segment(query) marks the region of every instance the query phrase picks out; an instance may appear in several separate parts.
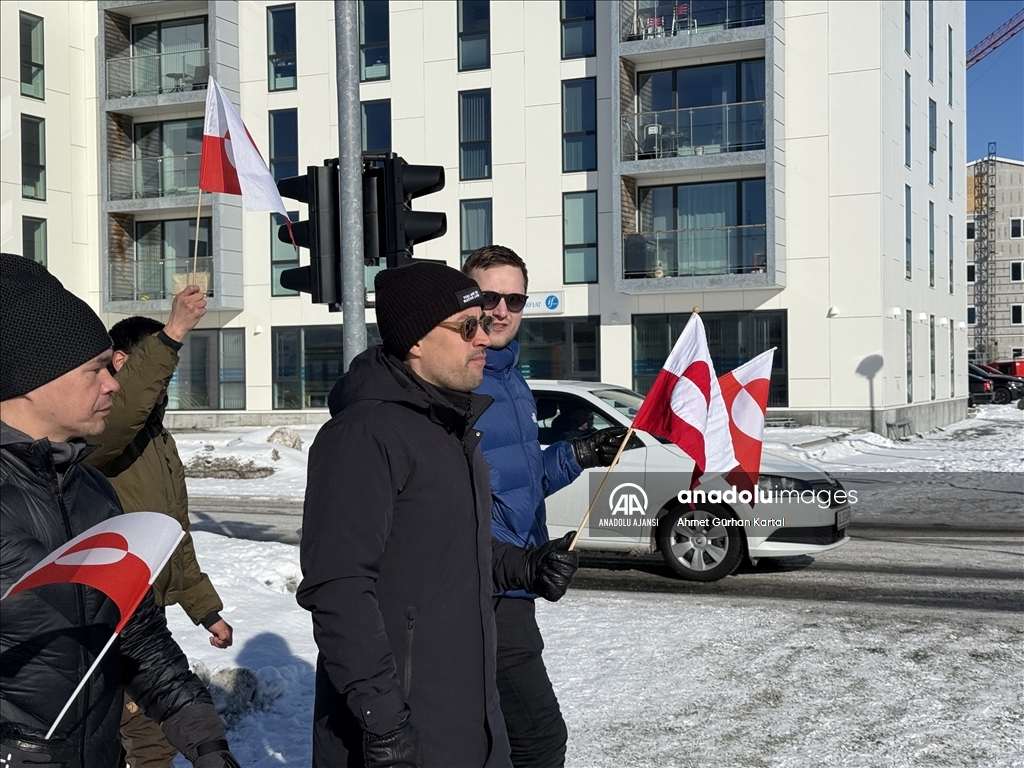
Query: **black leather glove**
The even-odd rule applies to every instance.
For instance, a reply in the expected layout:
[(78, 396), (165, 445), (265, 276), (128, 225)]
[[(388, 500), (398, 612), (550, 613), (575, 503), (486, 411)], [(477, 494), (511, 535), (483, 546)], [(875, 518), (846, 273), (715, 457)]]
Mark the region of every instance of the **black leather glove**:
[(566, 592), (578, 568), (578, 552), (568, 550), (575, 535), (575, 530), (556, 540), (550, 541), (539, 548), (529, 551), (527, 557), (527, 581), (530, 585), (530, 590), (541, 597), (552, 602), (558, 601)]
[(368, 733), (363, 733), (363, 760), (366, 768), (421, 768), (422, 759), (419, 734), (408, 720), (398, 728), (380, 736)]
[(625, 426), (616, 426), (597, 431), (585, 437), (570, 441), (577, 463), (584, 469), (602, 466), (610, 466), (628, 430)]
[(200, 701), (186, 706), (173, 716), (160, 725), (169, 743), (180, 751), (192, 764), (194, 768), (239, 768), (239, 763), (230, 751), (222, 722), (212, 704)]
[(197, 749), (198, 757), (192, 762), (193, 768), (240, 768), (240, 764), (230, 751), (226, 739), (218, 742), (208, 742)]

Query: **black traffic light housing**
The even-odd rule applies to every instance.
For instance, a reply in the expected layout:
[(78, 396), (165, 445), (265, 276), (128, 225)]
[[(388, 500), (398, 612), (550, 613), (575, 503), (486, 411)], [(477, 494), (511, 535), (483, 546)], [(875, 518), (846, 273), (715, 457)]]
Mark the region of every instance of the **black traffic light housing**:
[(438, 212), (414, 211), (409, 203), (412, 199), (444, 189), (445, 180), (443, 166), (410, 165), (401, 157), (388, 153), (377, 155), (366, 155), (363, 176), (365, 264), (377, 266), (382, 258), (388, 268), (412, 264), (413, 245), (445, 235), (447, 229), (446, 214)]
[[(296, 245), (310, 250), (310, 266), (285, 270), (280, 277), (282, 288), (311, 293), (313, 303), (331, 305), (331, 310), (340, 309), (340, 209), (339, 205), (340, 187), (338, 159), (326, 160), (323, 166), (309, 166), (305, 176), (285, 178), (276, 183), (281, 196), (308, 204), (308, 220), (291, 224)], [(291, 243), (287, 225), (281, 225), (277, 235), (282, 242)]]

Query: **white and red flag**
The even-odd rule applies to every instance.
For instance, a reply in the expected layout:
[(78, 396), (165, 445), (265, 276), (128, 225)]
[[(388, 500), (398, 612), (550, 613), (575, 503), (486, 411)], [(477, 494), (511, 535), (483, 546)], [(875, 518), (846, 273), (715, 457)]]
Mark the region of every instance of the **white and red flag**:
[(201, 190), (242, 196), (245, 210), (276, 212), (288, 219), (286, 208), (272, 175), (234, 106), (216, 81), (210, 78), (208, 85), (199, 186)]
[(775, 348), (772, 348), (719, 378), (719, 383), (729, 417), (729, 424), (737, 465), (727, 476), (726, 480), (739, 490), (747, 490), (752, 493), (757, 486), (759, 473), (771, 373)]
[(732, 443), (728, 415), (708, 348), (705, 329), (698, 313), (694, 312), (664, 364), (633, 422), (633, 428), (670, 440), (694, 460), (695, 466), (690, 488), (695, 487), (704, 472), (728, 472), (737, 465)]

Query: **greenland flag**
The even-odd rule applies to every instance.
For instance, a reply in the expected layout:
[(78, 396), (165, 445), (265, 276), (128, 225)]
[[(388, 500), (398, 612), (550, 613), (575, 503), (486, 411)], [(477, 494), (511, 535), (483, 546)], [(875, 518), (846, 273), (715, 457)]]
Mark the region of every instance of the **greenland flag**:
[(2, 596), (1, 600), (34, 587), (58, 583), (77, 583), (97, 588), (117, 604), (121, 617), (114, 634), (119, 634), (132, 615), (184, 535), (181, 525), (169, 516), (153, 512), (135, 512), (114, 517), (100, 523), (58, 548), (25, 574)]
[(727, 476), (727, 481), (739, 490), (747, 490), (753, 492), (757, 485), (761, 458), (765, 420), (772, 366), (775, 348), (774, 347), (721, 377), (719, 383), (729, 416), (730, 429), (737, 465)]
[(209, 79), (208, 84), (199, 186), (202, 190), (242, 196), (245, 210), (276, 212), (288, 219), (285, 206), (272, 175), (233, 105), (215, 80)]
[(695, 466), (690, 488), (695, 487), (704, 472), (728, 472), (737, 465), (732, 443), (728, 415), (708, 348), (705, 329), (698, 313), (694, 311), (633, 421), (633, 428), (670, 440), (694, 460)]

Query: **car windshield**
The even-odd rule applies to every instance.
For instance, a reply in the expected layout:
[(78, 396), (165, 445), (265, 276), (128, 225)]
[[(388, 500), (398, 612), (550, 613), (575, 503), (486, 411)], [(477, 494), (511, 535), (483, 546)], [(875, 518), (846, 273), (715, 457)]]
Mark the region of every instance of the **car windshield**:
[[(625, 388), (615, 388), (591, 391), (593, 395), (625, 416), (632, 422), (639, 410), (644, 400), (643, 396), (636, 392)], [(659, 442), (666, 444), (671, 442), (663, 437), (654, 436)]]

